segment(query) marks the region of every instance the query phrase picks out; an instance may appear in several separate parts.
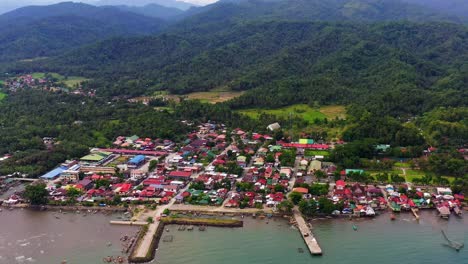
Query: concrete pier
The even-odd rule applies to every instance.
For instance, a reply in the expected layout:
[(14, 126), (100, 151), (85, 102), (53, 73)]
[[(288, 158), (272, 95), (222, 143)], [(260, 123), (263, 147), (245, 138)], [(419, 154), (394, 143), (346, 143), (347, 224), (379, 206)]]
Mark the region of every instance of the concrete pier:
[(294, 211), (294, 217), (297, 223), (300, 232), (309, 250), (312, 255), (322, 255), (322, 251), (316, 239), (312, 233), (309, 227), (302, 216), (300, 212), (295, 208), (293, 211)]
[(127, 225), (142, 226), (148, 224), (147, 222), (139, 221), (123, 221), (114, 220), (110, 221), (110, 224), (117, 225)]

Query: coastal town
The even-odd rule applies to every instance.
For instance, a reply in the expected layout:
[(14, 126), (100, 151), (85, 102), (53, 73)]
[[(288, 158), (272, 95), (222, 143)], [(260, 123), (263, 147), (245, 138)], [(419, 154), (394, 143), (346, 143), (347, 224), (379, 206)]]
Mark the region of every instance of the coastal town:
[[(12, 210), (34, 202), (26, 196), (25, 183), (45, 189), (47, 203), (41, 204), (38, 208), (63, 211), (74, 210), (95, 213), (102, 210), (127, 212), (123, 218), (110, 222), (114, 224), (144, 226), (139, 236), (133, 238), (124, 251), (132, 262), (138, 263), (154, 256), (147, 253), (155, 250), (155, 239), (168, 223), (184, 223), (184, 219), (174, 220), (171, 216), (181, 214), (236, 215), (266, 218), (277, 217), (288, 217), (290, 225), (296, 225), (312, 255), (322, 255), (322, 250), (312, 232), (310, 219), (318, 217), (343, 218), (374, 217), (389, 211), (389, 220), (395, 220), (397, 213), (409, 212), (419, 219), (418, 210), (435, 209), (441, 218), (461, 217), (466, 201), (463, 193), (454, 193), (447, 185), (433, 186), (406, 182), (397, 175), (391, 175), (390, 181), (381, 181), (358, 168), (340, 168), (332, 162), (326, 161), (331, 149), (347, 143), (342, 141), (331, 142), (317, 141), (307, 138), (293, 142), (273, 137), (281, 126), (276, 123), (268, 127), (270, 134), (247, 132), (238, 128), (230, 130), (223, 124), (205, 123), (200, 125), (180, 143), (165, 139), (141, 138), (137, 135), (125, 135), (117, 137), (110, 148), (95, 148), (79, 159), (66, 161), (37, 179), (31, 179), (24, 175), (7, 175), (0, 179), (4, 198), (1, 202), (3, 206)], [(44, 144), (54, 145), (54, 138), (44, 138)], [(211, 224), (200, 220), (201, 227)], [(196, 219), (192, 224), (188, 221), (190, 227), (197, 224)], [(379, 144), (376, 149), (388, 147)], [(109, 261), (118, 260), (111, 257)]]

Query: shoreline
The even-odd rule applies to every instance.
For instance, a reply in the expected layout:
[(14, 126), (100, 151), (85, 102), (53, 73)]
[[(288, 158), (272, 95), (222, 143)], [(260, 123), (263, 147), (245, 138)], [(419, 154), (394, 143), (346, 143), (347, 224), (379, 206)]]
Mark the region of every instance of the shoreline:
[(128, 211), (128, 208), (115, 206), (106, 207), (94, 206), (84, 206), (80, 205), (72, 206), (65, 206), (45, 205), (37, 206), (29, 204), (3, 204), (1, 206), (6, 208), (21, 209), (27, 208), (25, 209), (39, 210), (48, 211), (46, 210), (55, 211), (59, 210), (66, 211), (89, 211), (87, 210), (95, 211), (118, 212), (124, 212)]

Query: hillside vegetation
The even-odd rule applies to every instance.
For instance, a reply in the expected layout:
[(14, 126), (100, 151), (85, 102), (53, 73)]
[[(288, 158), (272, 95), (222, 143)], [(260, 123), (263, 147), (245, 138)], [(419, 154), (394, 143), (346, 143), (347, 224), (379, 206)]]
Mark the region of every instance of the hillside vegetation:
[(83, 45), (95, 43), (96, 41), (118, 36), (132, 36), (159, 32), (163, 25), (162, 20), (148, 17), (131, 12), (121, 10), (114, 7), (95, 7), (90, 5), (67, 2), (48, 6), (34, 6), (21, 8), (0, 16), (0, 62), (51, 56), (60, 54)]
[(456, 106), (465, 103), (468, 71), (468, 29), (461, 25), (438, 23), (421, 24), (394, 22), (366, 24), (317, 22), (296, 22), (277, 21), (273, 22), (254, 22), (235, 24), (223, 30), (206, 28), (205, 32), (186, 34), (170, 33), (152, 37), (116, 39), (99, 43), (55, 58), (16, 65), (16, 71), (31, 71), (40, 70), (87, 77), (96, 80), (89, 84), (91, 89), (97, 88), (101, 96), (114, 96), (150, 94), (158, 90), (166, 90), (178, 94), (210, 90), (221, 86), (236, 91), (252, 90), (230, 103), (233, 108), (247, 108), (251, 106), (274, 108), (298, 103), (345, 104), (360, 102), (381, 113), (394, 115), (422, 113), (436, 106)]

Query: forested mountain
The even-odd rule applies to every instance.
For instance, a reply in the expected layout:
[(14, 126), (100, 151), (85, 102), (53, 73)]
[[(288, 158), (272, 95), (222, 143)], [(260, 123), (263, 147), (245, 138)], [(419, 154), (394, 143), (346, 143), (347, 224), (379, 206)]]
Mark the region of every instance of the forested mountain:
[(130, 1), (126, 0), (101, 0), (97, 2), (96, 1), (96, 5), (115, 5), (113, 6), (120, 5), (136, 6), (139, 7), (144, 6), (152, 4), (155, 4), (167, 7), (180, 9), (181, 10), (186, 10), (190, 8), (195, 6), (195, 5), (187, 2), (174, 0), (134, 0)]
[(308, 21), (354, 21), (367, 22), (386, 21), (407, 20), (416, 22), (433, 21), (440, 21), (457, 22), (468, 21), (452, 14), (448, 14), (432, 8), (421, 5), (406, 3), (399, 0), (291, 0), (224, 0), (214, 4), (188, 11), (186, 15), (192, 14), (193, 16), (186, 22), (189, 24), (226, 21), (259, 20), (275, 20), (280, 19)]
[(402, 1), (413, 4), (417, 4), (419, 5), (428, 7), (433, 9), (442, 11), (448, 14), (452, 14), (457, 15), (463, 17), (468, 17), (468, 1), (464, 0), (402, 0)]
[(137, 6), (128, 6), (124, 5), (114, 6), (121, 10), (135, 13), (143, 15), (150, 17), (153, 17), (167, 20), (181, 15), (185, 12), (180, 9), (162, 6), (163, 5), (153, 4), (149, 4), (141, 7)]
[[(382, 112), (405, 113), (417, 113), (438, 104), (457, 105), (460, 101), (460, 95), (465, 94), (468, 81), (468, 29), (462, 25), (438, 23), (418, 24), (395, 22), (390, 23), (364, 24), (317, 22), (252, 22), (232, 25), (224, 30), (200, 30), (190, 34), (186, 32), (166, 34), (153, 37), (115, 39), (84, 48), (53, 59), (36, 62), (31, 70), (57, 71), (69, 75), (83, 75), (96, 80), (91, 85), (99, 89), (102, 95), (133, 95), (166, 89), (174, 93), (182, 93), (207, 90), (218, 87), (228, 87), (234, 90), (254, 90), (235, 101), (232, 106), (274, 106), (317, 101), (324, 103), (350, 103), (356, 100), (366, 101), (374, 98), (392, 95), (383, 106), (378, 106)], [(407, 100), (417, 100), (418, 104), (411, 103)], [(17, 69), (24, 69), (24, 64)]]
[(32, 58), (55, 55), (67, 50), (108, 38), (118, 36), (127, 36), (154, 33), (161, 29), (163, 22), (158, 19), (120, 10), (114, 7), (97, 7), (89, 5), (68, 2), (47, 6), (31, 6), (18, 9), (0, 16), (0, 61)]
[(204, 91), (220, 87), (236, 90), (251, 90), (231, 103), (231, 107), (248, 107), (252, 105), (269, 107), (311, 102), (348, 104), (354, 102), (369, 103), (369, 108), (374, 108), (382, 113), (395, 115), (420, 113), (439, 105), (455, 106), (465, 103), (468, 71), (468, 28), (462, 24), (439, 22), (416, 23), (402, 20), (425, 20), (440, 19), (445, 20), (445, 16), (433, 11), (395, 0), (242, 0), (238, 1), (223, 1), (209, 6), (195, 9), (198, 13), (167, 29), (163, 34), (145, 37), (109, 39), (53, 58), (21, 63), (8, 69), (21, 72), (40, 71), (59, 72), (66, 75), (76, 75), (92, 78), (88, 88), (97, 89), (100, 96), (134, 96), (164, 90), (180, 94), (196, 91)]

